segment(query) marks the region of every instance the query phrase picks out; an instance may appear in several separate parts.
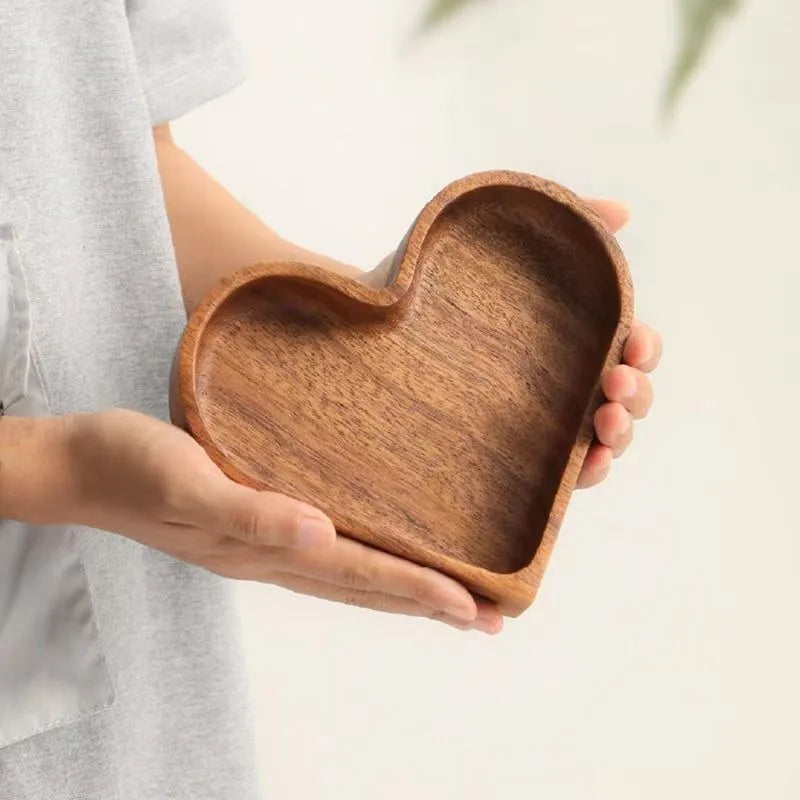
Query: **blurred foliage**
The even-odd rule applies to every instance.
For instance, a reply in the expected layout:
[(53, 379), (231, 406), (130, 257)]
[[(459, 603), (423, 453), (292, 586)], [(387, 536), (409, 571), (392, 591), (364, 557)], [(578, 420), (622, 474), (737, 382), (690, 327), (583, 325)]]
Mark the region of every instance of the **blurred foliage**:
[[(674, 109), (678, 100), (703, 59), (721, 21), (740, 7), (742, 0), (677, 0), (679, 8), (679, 16), (681, 33), (677, 53), (668, 76), (662, 104), (663, 113), (668, 116)], [(430, 0), (422, 22), (423, 29), (428, 29), (443, 22), (467, 6), (476, 4), (476, 0)]]
[(473, 4), (476, 0), (431, 0), (428, 7), (422, 22), (423, 28), (427, 28), (437, 24), (444, 20), (467, 5)]
[(678, 0), (680, 10), (681, 40), (678, 51), (669, 75), (663, 102), (663, 111), (667, 116), (673, 111), (676, 103), (707, 51), (713, 36), (722, 19), (737, 10), (741, 4), (741, 0)]

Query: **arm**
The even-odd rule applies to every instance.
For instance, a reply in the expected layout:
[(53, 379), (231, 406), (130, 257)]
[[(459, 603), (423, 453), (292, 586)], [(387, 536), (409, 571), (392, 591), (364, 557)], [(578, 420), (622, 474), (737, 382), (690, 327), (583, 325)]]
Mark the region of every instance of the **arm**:
[(436, 619), (459, 628), (497, 632), (503, 623), (495, 608), (473, 600), (464, 588), (442, 575), (336, 535), (330, 520), (319, 510), (292, 498), (239, 486), (223, 474), (190, 436), (179, 428), (136, 412), (117, 409), (105, 412), (36, 419), (0, 417), (0, 517), (45, 526), (79, 525), (114, 532), (179, 559), (233, 579), (272, 583), (303, 594), (389, 612)]
[[(496, 632), (503, 623), (496, 609), (473, 599), (464, 588), (445, 576), (337, 535), (330, 520), (319, 510), (292, 498), (235, 484), (217, 468), (197, 442), (177, 427), (133, 411), (117, 410), (37, 419), (0, 416), (0, 517), (51, 526), (80, 525), (116, 533), (229, 578), (272, 583), (303, 594), (384, 611), (437, 619), (456, 627)], [(161, 134), (159, 138), (159, 158), (187, 305), (191, 309), (213, 283), (227, 271), (261, 260), (302, 258), (362, 279), (360, 272), (284, 242), (245, 209)]]
[(230, 194), (174, 142), (169, 126), (165, 125), (154, 128), (154, 138), (163, 191), (187, 310), (191, 312), (216, 281), (232, 271), (260, 262), (279, 261), (299, 261), (324, 267), (346, 276), (375, 285), (383, 285), (385, 267), (367, 273), (284, 240)]
[(0, 416), (0, 519), (15, 519), (36, 524), (50, 524), (60, 513), (61, 499), (74, 494), (74, 487), (70, 485), (73, 474), (70, 466), (66, 417), (36, 418)]
[[(243, 206), (175, 144), (168, 125), (153, 129), (162, 183), (187, 310), (191, 311), (216, 281), (231, 271), (263, 261), (296, 260), (319, 265), (375, 286), (385, 286), (392, 259), (387, 259), (372, 272), (366, 273), (283, 240)], [(589, 487), (603, 480), (610, 470), (613, 459), (623, 453), (632, 440), (633, 421), (647, 415), (652, 399), (652, 389), (647, 374), (657, 366), (661, 351), (660, 336), (637, 321), (625, 350), (624, 363), (608, 372), (602, 383), (607, 401), (598, 411), (595, 422), (597, 440), (590, 449), (579, 480), (579, 487)], [(623, 227), (628, 217), (627, 210), (617, 203), (601, 200), (591, 200), (614, 234)]]

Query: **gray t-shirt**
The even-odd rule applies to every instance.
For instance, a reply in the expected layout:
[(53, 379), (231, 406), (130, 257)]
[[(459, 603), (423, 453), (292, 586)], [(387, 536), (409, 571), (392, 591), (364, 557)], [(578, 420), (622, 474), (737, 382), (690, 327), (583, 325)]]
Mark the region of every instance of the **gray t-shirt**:
[[(124, 406), (166, 419), (169, 366), (185, 319), (151, 137), (151, 125), (171, 120), (235, 86), (243, 77), (243, 64), (232, 41), (229, 18), (216, 0), (1, 0), (0, 5), (0, 398), (6, 414), (52, 414)], [(258, 795), (236, 621), (225, 581), (115, 535), (88, 530), (48, 531), (0, 520), (0, 800), (221, 800), (250, 800)]]

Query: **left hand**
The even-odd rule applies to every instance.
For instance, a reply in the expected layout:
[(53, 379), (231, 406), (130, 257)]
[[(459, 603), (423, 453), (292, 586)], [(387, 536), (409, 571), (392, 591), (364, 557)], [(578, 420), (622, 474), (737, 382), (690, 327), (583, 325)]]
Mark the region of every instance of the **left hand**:
[[(648, 414), (653, 398), (653, 390), (648, 374), (657, 367), (662, 351), (661, 336), (656, 332), (636, 319), (624, 349), (623, 363), (610, 370), (603, 378), (603, 389), (607, 401), (597, 411), (595, 417), (595, 441), (588, 452), (576, 488), (589, 488), (603, 481), (610, 471), (613, 459), (622, 455), (633, 439), (633, 420), (641, 420)], [(588, 203), (598, 212), (610, 231), (615, 235), (629, 220), (629, 211), (621, 204), (610, 200), (587, 199)], [(383, 288), (387, 283), (393, 262), (393, 253), (371, 272), (360, 273), (360, 280), (376, 288)]]
[[(662, 351), (662, 344), (660, 335), (636, 319), (624, 348), (623, 363), (608, 371), (601, 382), (607, 401), (595, 413), (595, 440), (589, 450), (576, 486), (584, 489), (596, 485), (607, 477), (614, 458), (621, 456), (630, 444), (633, 436), (633, 421), (643, 419), (648, 413), (653, 400), (653, 390), (648, 374), (657, 367)], [(478, 615), (474, 622), (464, 623), (451, 618), (445, 619), (449, 624), (466, 629), (475, 629), (490, 633), (497, 633), (503, 628), (503, 617), (494, 603), (481, 599), (477, 601)], [(613, 201), (589, 199), (588, 201), (600, 215), (612, 233), (616, 234), (628, 222), (629, 214), (625, 207)], [(380, 288), (386, 285), (388, 269), (393, 259), (389, 258), (373, 272), (364, 274), (362, 279), (370, 285)]]
[[(648, 374), (656, 368), (662, 353), (662, 342), (659, 334), (636, 319), (624, 348), (623, 363), (608, 371), (601, 382), (607, 401), (597, 411), (594, 418), (596, 441), (591, 445), (578, 480), (578, 488), (588, 488), (601, 482), (609, 473), (613, 459), (622, 455), (633, 439), (633, 422), (644, 418), (649, 412), (653, 399), (653, 389)], [(626, 223), (629, 215), (626, 209), (618, 203), (604, 200), (589, 200), (613, 233), (617, 233)]]

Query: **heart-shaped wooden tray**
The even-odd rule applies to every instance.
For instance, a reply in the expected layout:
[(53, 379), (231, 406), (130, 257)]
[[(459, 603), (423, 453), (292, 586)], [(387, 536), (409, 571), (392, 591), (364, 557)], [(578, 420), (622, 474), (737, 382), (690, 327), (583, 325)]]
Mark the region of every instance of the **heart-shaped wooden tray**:
[(632, 321), (632, 290), (625, 260), (615, 241), (593, 209), (565, 188), (533, 176), (508, 171), (475, 174), (449, 185), (424, 208), (395, 255), (388, 286), (380, 289), (301, 263), (276, 263), (251, 266), (220, 282), (190, 318), (177, 355), (172, 396), (173, 420), (191, 432), (228, 476), (247, 485), (279, 491), (310, 502), (329, 514), (340, 533), (452, 575), (476, 594), (496, 601), (505, 614), (516, 617), (532, 603), (591, 439), (602, 373), (618, 362)]

